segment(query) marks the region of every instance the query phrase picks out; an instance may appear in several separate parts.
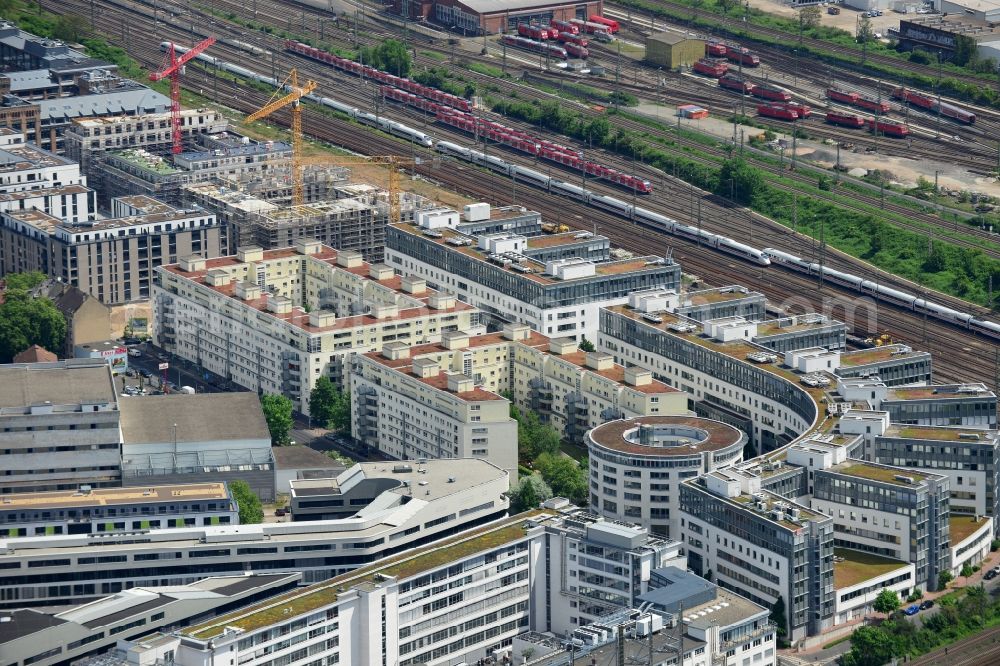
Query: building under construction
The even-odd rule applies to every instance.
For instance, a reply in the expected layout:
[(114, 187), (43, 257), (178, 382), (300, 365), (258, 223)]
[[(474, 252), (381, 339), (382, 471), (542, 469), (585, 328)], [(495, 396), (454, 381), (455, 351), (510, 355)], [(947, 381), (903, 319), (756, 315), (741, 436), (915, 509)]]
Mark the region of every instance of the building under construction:
[[(154, 154), (168, 153), (171, 143), (171, 113), (155, 113), (143, 115), (118, 115), (95, 118), (76, 118), (66, 130), (63, 138), (66, 156), (80, 164), (81, 172), (88, 177), (88, 185), (100, 191), (105, 188), (100, 180), (102, 173), (97, 166), (108, 154), (128, 149), (142, 148)], [(184, 109), (180, 111), (182, 137), (188, 144), (195, 145), (193, 137), (202, 134), (216, 134), (227, 130), (227, 120), (214, 110), (204, 109)]]
[(141, 148), (130, 149), (108, 153), (96, 163), (95, 177), (104, 185), (103, 194), (108, 200), (122, 196), (147, 195), (176, 206), (183, 206), (183, 187), (192, 184), (227, 180), (237, 182), (258, 178), (263, 174), (286, 169), (291, 156), (291, 145), (280, 142), (260, 142), (227, 131), (219, 133), (199, 135), (193, 138), (197, 141), (196, 149), (173, 156), (162, 156)]
[[(185, 195), (188, 202), (215, 213), (218, 219), (225, 223), (230, 232), (230, 246), (237, 250), (250, 246), (272, 249), (291, 246), (301, 239), (313, 239), (342, 250), (354, 250), (362, 253), (368, 262), (382, 262), (386, 227), (389, 212), (384, 193), (376, 189), (368, 196), (335, 198), (292, 206), (279, 205), (242, 191), (235, 191), (205, 183), (185, 187)], [(414, 205), (423, 198), (403, 202), (408, 215), (412, 218)], [(350, 188), (342, 194), (354, 193), (355, 188)]]

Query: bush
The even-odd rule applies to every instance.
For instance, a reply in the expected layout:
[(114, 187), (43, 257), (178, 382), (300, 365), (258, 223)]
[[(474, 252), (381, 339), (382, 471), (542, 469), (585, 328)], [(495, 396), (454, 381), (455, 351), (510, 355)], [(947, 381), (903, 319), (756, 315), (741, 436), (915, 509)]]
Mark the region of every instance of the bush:
[(996, 538), (998, 539), (993, 539), (991, 542), (991, 551), (994, 552), (1000, 549), (1000, 538)]

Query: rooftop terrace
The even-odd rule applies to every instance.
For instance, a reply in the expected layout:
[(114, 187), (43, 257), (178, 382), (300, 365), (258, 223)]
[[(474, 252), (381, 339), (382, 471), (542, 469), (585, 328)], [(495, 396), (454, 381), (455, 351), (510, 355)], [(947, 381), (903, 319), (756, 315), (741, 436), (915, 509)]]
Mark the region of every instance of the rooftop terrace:
[(851, 549), (834, 549), (834, 588), (838, 590), (855, 586), (863, 582), (883, 575), (890, 572), (906, 567), (909, 563)]

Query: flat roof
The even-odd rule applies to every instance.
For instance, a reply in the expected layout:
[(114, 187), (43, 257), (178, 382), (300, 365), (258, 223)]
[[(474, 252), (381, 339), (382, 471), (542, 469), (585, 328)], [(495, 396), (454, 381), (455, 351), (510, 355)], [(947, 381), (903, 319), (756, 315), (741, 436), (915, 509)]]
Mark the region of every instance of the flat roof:
[(207, 640), (219, 635), (228, 627), (236, 627), (248, 632), (299, 616), (336, 602), (338, 595), (355, 588), (379, 583), (380, 575), (406, 578), (443, 566), (458, 559), (520, 540), (526, 536), (527, 526), (554, 518), (554, 513), (539, 510), (534, 510), (507, 518), (485, 527), (465, 532), (457, 536), (386, 559), (378, 563), (306, 588), (267, 600), (250, 607), (183, 630), (182, 634), (200, 640)]
[(740, 285), (730, 285), (728, 286), (684, 292), (681, 296), (681, 308), (695, 307), (703, 305), (736, 300), (748, 299), (765, 298), (760, 292), (752, 291)]
[(270, 441), (270, 436), (258, 396), (252, 392), (177, 394), (147, 397), (123, 401), (121, 408), (121, 429), (125, 445), (172, 442), (186, 443), (227, 440), (236, 441)]
[(546, 2), (543, 0), (459, 0), (459, 4), (463, 5), (473, 12), (481, 14), (523, 10), (533, 10), (548, 7), (558, 7), (562, 6), (576, 8), (578, 4), (561, 1)]
[[(826, 396), (823, 389), (806, 386), (800, 383), (803, 376), (786, 367), (782, 367), (779, 361), (769, 362), (753, 362), (747, 359), (748, 354), (765, 352), (773, 355), (771, 350), (752, 344), (741, 339), (729, 342), (721, 342), (702, 335), (703, 328), (702, 324), (684, 317), (664, 312), (658, 312), (655, 316), (661, 319), (660, 323), (644, 318), (643, 313), (626, 305), (604, 307), (608, 311), (625, 316), (640, 324), (688, 341), (717, 353), (725, 355), (783, 378), (811, 396), (816, 404), (817, 414), (817, 423), (823, 423), (823, 411), (820, 403)], [(694, 326), (692, 331), (685, 333), (670, 329), (671, 325), (680, 323)]]
[(187, 220), (193, 217), (215, 217), (214, 213), (198, 209), (178, 209), (172, 207), (163, 212), (154, 212), (140, 215), (91, 221), (85, 223), (75, 224), (60, 223), (61, 227), (68, 232), (74, 234), (111, 229), (116, 229), (149, 224), (159, 224), (176, 221)]
[(82, 194), (92, 190), (84, 185), (75, 184), (40, 189), (26, 190), (0, 193), (0, 202), (13, 202), (28, 199), (52, 196)]
[(715, 599), (697, 606), (683, 609), (682, 619), (691, 627), (706, 630), (714, 626), (725, 627), (744, 621), (757, 615), (770, 612), (769, 610), (747, 599), (722, 588), (718, 588)]
[(992, 519), (988, 516), (984, 516), (978, 517), (951, 513), (949, 520), (949, 538), (950, 542), (953, 546), (965, 540)]
[[(741, 443), (746, 440), (746, 435), (734, 427), (718, 421), (698, 417), (680, 416), (646, 416), (633, 419), (612, 421), (598, 426), (590, 431), (589, 436), (597, 444), (606, 449), (632, 455), (656, 457), (683, 456), (716, 451)], [(625, 434), (638, 428), (643, 425), (662, 426), (679, 426), (701, 430), (707, 434), (707, 438), (700, 441), (673, 446), (645, 445), (625, 439)]]
[(846, 327), (843, 322), (826, 318), (818, 319), (810, 319), (806, 317), (801, 316), (793, 318), (788, 317), (765, 321), (757, 323), (757, 337), (768, 336), (814, 330), (825, 328)]
[(37, 363), (0, 365), (0, 408), (26, 407), (48, 403), (55, 405), (74, 405), (84, 403), (116, 403), (117, 395), (108, 364), (102, 359), (83, 359), (50, 363)]
[(272, 453), (277, 469), (323, 468), (344, 470), (344, 466), (338, 463), (325, 454), (303, 445), (281, 446), (272, 447)]
[(904, 360), (919, 356), (929, 356), (929, 352), (917, 351), (901, 345), (887, 345), (880, 347), (841, 352), (841, 367), (852, 367), (877, 363), (893, 360)]
[(834, 562), (833, 569), (835, 589), (849, 588), (871, 579), (878, 577), (890, 572), (906, 567), (909, 563), (855, 550), (838, 548), (834, 550)]
[[(599, 235), (595, 235), (589, 232), (573, 231), (567, 232), (527, 237), (527, 247), (530, 249), (541, 249), (562, 246), (569, 246), (588, 243), (596, 241), (608, 241), (606, 237)], [(589, 234), (584, 237), (580, 237), (584, 234)]]
[[(398, 292), (415, 303), (413, 307), (399, 309), (397, 316), (378, 318), (372, 313), (351, 316), (337, 317), (330, 326), (315, 326), (310, 323), (310, 314), (298, 305), (293, 305), (289, 313), (275, 313), (268, 309), (269, 296), (262, 292), (261, 297), (254, 299), (243, 299), (235, 294), (236, 280), (232, 278), (228, 285), (209, 285), (206, 281), (206, 275), (213, 270), (231, 268), (245, 265), (236, 255), (205, 260), (205, 270), (183, 271), (179, 264), (164, 265), (157, 268), (204, 287), (254, 309), (261, 313), (312, 334), (395, 322), (437, 314), (444, 315), (459, 312), (475, 310), (473, 306), (456, 299), (453, 307), (430, 310), (428, 303), (432, 297), (442, 293), (427, 287), (423, 294), (410, 294), (402, 291), (402, 277), (397, 275), (379, 281), (369, 276), (370, 264), (363, 262), (357, 267), (347, 268), (337, 264), (337, 258), (341, 252), (323, 244), (319, 251), (313, 254), (303, 254), (294, 248), (283, 248), (263, 251), (263, 262), (297, 257), (303, 260), (311, 259), (328, 264), (331, 268), (353, 274)], [(233, 270), (229, 277), (234, 278), (239, 273)]]
[[(528, 257), (521, 264), (531, 268), (532, 272), (523, 272), (488, 261), (488, 252), (479, 249), (475, 237), (446, 228), (431, 230), (437, 235), (426, 235), (421, 228), (406, 222), (389, 225), (399, 230), (440, 246), (449, 251), (465, 255), (523, 279), (545, 286), (564, 283), (569, 284), (579, 280), (595, 279), (600, 276), (619, 275), (666, 266), (662, 257), (653, 256), (635, 257), (621, 260), (595, 263), (595, 274), (576, 278), (561, 279), (543, 273), (546, 264)], [(448, 243), (449, 239), (458, 239), (467, 240), (469, 244), (459, 246)]]
[(977, 444), (996, 445), (1000, 439), (1000, 431), (992, 430), (984, 430), (974, 427), (901, 425), (895, 424), (886, 429), (884, 437), (924, 440), (931, 440), (948, 441), (971, 444)]
[[(887, 483), (897, 486), (915, 488), (919, 487), (921, 482), (935, 475), (907, 468), (903, 468), (880, 465), (858, 460), (852, 459), (845, 462), (832, 466), (829, 471), (848, 476)], [(899, 480), (897, 476), (909, 477), (914, 480), (914, 484)]]
[[(1000, 32), (992, 22), (980, 20), (966, 13), (950, 13), (948, 14), (932, 14), (901, 18), (901, 22), (944, 31), (965, 36), (977, 41), (992, 41), (1000, 38)], [(993, 12), (1000, 8), (1000, 3), (996, 0), (961, 0), (955, 4), (961, 5), (966, 12)], [(920, 39), (915, 41), (925, 41)]]
[[(575, 347), (573, 352), (561, 354), (548, 351), (552, 338), (531, 330), (527, 339), (514, 341), (507, 338), (500, 332), (469, 336), (469, 343), (462, 349), (470, 349), (494, 345), (517, 344), (529, 347), (603, 378), (620, 383), (623, 387), (645, 394), (656, 394), (677, 393), (681, 390), (654, 379), (647, 384), (639, 385), (628, 384), (625, 380), (625, 367), (615, 362), (610, 368), (599, 370), (588, 366), (586, 361), (587, 353)], [(437, 388), (447, 391), (447, 381), (438, 378), (445, 377), (443, 371), (438, 377), (420, 378), (412, 373), (412, 365), (414, 360), (429, 354), (449, 354), (459, 350), (451, 350), (439, 343), (428, 343), (410, 347), (408, 357), (394, 360), (384, 356), (382, 352), (368, 352), (365, 356), (380, 364), (397, 370)], [(468, 396), (452, 393), (468, 400), (487, 400), (498, 399), (495, 393), (483, 391), (486, 395)]]
[(686, 41), (695, 41), (702, 42), (706, 41), (692, 34), (683, 33), (672, 31), (665, 31), (652, 34), (646, 37), (647, 42), (652, 41), (659, 42), (671, 45), (677, 44)]
[(887, 400), (896, 400), (957, 399), (995, 396), (995, 394), (982, 383), (971, 383), (962, 385), (934, 385), (918, 387), (889, 387), (887, 394)]
[(0, 511), (6, 511), (22, 509), (43, 509), (84, 506), (116, 506), (155, 503), (183, 500), (193, 501), (224, 500), (228, 498), (228, 493), (224, 483), (183, 484), (128, 488), (98, 488), (86, 493), (71, 490), (29, 493), (17, 493), (3, 495)]
[(341, 484), (346, 488), (353, 487), (356, 483), (374, 479), (390, 479), (399, 483), (394, 487), (389, 487), (384, 491), (426, 502), (477, 487), (497, 477), (502, 471), (495, 465), (483, 459), (475, 458), (460, 459), (432, 459), (424, 462), (404, 461), (390, 461), (359, 463), (334, 477), (292, 480), (293, 495), (299, 497), (332, 495), (341, 494)]

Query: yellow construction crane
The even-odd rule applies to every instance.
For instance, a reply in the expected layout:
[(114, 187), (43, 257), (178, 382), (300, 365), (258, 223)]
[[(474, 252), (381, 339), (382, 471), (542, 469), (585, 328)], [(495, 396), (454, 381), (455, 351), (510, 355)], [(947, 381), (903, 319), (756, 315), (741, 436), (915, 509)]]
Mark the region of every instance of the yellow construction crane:
[(329, 158), (325, 157), (317, 157), (302, 161), (302, 164), (325, 166), (348, 166), (375, 165), (385, 166), (388, 171), (389, 223), (397, 223), (401, 221), (400, 184), (399, 168), (404, 167), (413, 168), (417, 163), (415, 159), (401, 156), (390, 155), (388, 156), (366, 156)]
[[(277, 110), (292, 104), (291, 114), (292, 118), (292, 164), (293, 174), (292, 205), (299, 205), (303, 203), (302, 148), (302, 132), (300, 99), (314, 90), (318, 86), (315, 81), (309, 80), (302, 86), (298, 86), (297, 71), (294, 67), (282, 84), (272, 97), (270, 101), (258, 110), (246, 117), (246, 122), (252, 122), (265, 117)], [(291, 92), (282, 97), (275, 99), (278, 94), (286, 89)]]

